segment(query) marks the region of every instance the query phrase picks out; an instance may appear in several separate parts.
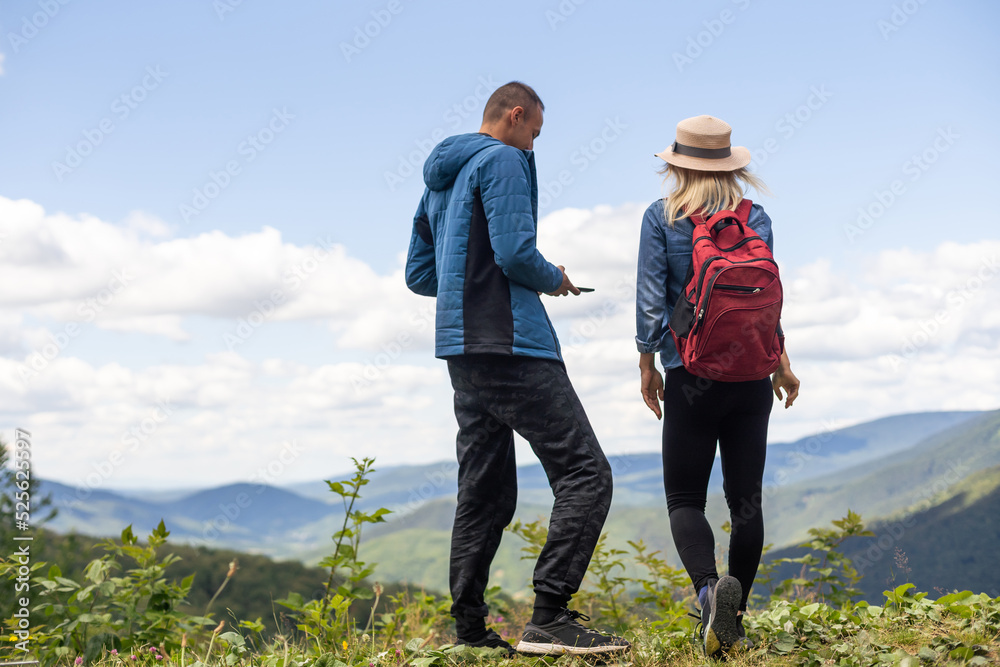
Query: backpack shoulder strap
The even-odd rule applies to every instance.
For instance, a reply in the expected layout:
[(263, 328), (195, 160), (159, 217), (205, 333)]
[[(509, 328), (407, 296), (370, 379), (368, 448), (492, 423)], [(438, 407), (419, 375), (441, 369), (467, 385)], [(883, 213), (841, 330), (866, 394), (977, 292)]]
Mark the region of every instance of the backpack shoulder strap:
[(742, 230), (747, 226), (750, 212), (752, 205), (752, 200), (743, 198), (734, 210), (721, 210), (714, 214), (706, 221), (698, 221), (703, 223), (710, 232), (716, 229), (719, 224), (729, 220), (735, 220)]
[(750, 211), (751, 211), (753, 202), (751, 200), (744, 198), (736, 208), (735, 212), (739, 220), (745, 224), (748, 223)]

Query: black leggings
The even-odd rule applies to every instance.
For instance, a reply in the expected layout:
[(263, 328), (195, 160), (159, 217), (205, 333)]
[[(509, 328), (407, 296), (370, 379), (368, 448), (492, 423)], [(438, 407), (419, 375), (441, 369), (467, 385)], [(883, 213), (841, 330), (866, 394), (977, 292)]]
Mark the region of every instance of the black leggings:
[(740, 609), (744, 610), (761, 557), (764, 535), (763, 519), (760, 506), (769, 414), (773, 403), (771, 384), (768, 379), (746, 382), (720, 382), (697, 377), (681, 367), (667, 370), (664, 395), (663, 463), (665, 488), (672, 536), (682, 561), (697, 591), (712, 579), (718, 579), (715, 557), (715, 536), (705, 516), (707, 490), (718, 442), (726, 497), (732, 524), (729, 551), (729, 573), (740, 581), (743, 591)]

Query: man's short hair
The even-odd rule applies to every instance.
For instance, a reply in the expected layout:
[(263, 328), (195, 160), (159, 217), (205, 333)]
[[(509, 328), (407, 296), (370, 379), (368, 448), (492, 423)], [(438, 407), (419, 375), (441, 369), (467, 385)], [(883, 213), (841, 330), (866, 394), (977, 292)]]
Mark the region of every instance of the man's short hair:
[(499, 87), (492, 93), (485, 106), (483, 116), (483, 122), (496, 122), (506, 115), (514, 107), (521, 106), (529, 115), (534, 113), (534, 104), (544, 111), (544, 105), (538, 95), (530, 86), (517, 81), (513, 81)]

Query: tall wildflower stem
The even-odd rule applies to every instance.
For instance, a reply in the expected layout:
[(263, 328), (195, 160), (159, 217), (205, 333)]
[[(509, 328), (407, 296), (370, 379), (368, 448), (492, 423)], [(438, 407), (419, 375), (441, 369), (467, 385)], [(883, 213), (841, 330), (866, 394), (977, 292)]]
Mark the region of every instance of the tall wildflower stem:
[(229, 565), (229, 569), (224, 580), (207, 604), (204, 614), (207, 616), (208, 612), (212, 605), (233, 576), (238, 568), (238, 561), (234, 558)]
[(221, 632), (225, 625), (225, 620), (222, 620), (217, 627), (213, 630), (209, 645), (206, 654), (205, 660), (203, 661), (205, 665), (209, 665), (209, 660), (216, 636)]
[[(348, 526), (356, 499), (357, 499), (357, 493), (355, 488), (355, 492), (351, 494), (349, 505), (346, 496), (343, 500), (345, 507), (345, 514), (344, 521), (335, 546), (334, 557), (338, 556), (344, 539), (348, 532)], [(321, 608), (320, 616), (325, 616), (327, 609), (336, 571), (336, 565), (331, 565), (330, 572), (323, 601)]]
[[(383, 589), (382, 585), (377, 582), (372, 587), (375, 597), (370, 613), (368, 621), (362, 633), (367, 633), (370, 628), (374, 631), (373, 622), (376, 611)], [(374, 638), (373, 636), (372, 641), (374, 650)]]

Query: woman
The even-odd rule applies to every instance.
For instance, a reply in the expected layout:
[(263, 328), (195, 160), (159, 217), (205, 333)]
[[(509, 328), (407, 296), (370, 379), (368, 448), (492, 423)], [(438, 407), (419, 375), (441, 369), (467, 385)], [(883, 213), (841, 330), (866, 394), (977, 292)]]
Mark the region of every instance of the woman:
[[(642, 222), (637, 281), (637, 344), (640, 354), (641, 394), (658, 419), (665, 415), (662, 441), (665, 485), (671, 531), (676, 548), (693, 583), (702, 609), (702, 636), (706, 654), (714, 658), (738, 645), (750, 645), (741, 622), (762, 552), (764, 528), (760, 506), (769, 413), (773, 402), (771, 391), (790, 408), (798, 394), (799, 382), (792, 372), (787, 354), (783, 350), (774, 377), (750, 381), (728, 382), (697, 377), (684, 368), (668, 324), (676, 302), (684, 286), (692, 260), (692, 215), (708, 216), (720, 210), (736, 210), (748, 186), (766, 192), (766, 186), (746, 169), (751, 155), (745, 147), (730, 147), (730, 126), (717, 118), (701, 116), (680, 121), (674, 145), (657, 155), (667, 163), (662, 172), (672, 187), (668, 197), (654, 202), (646, 211)], [(719, 579), (715, 559), (715, 536), (705, 516), (706, 495), (717, 444), (720, 449), (724, 486), (731, 517), (729, 576)], [(771, 221), (759, 204), (752, 204), (747, 225), (772, 247)], [(666, 374), (665, 384), (653, 361), (658, 351)]]

